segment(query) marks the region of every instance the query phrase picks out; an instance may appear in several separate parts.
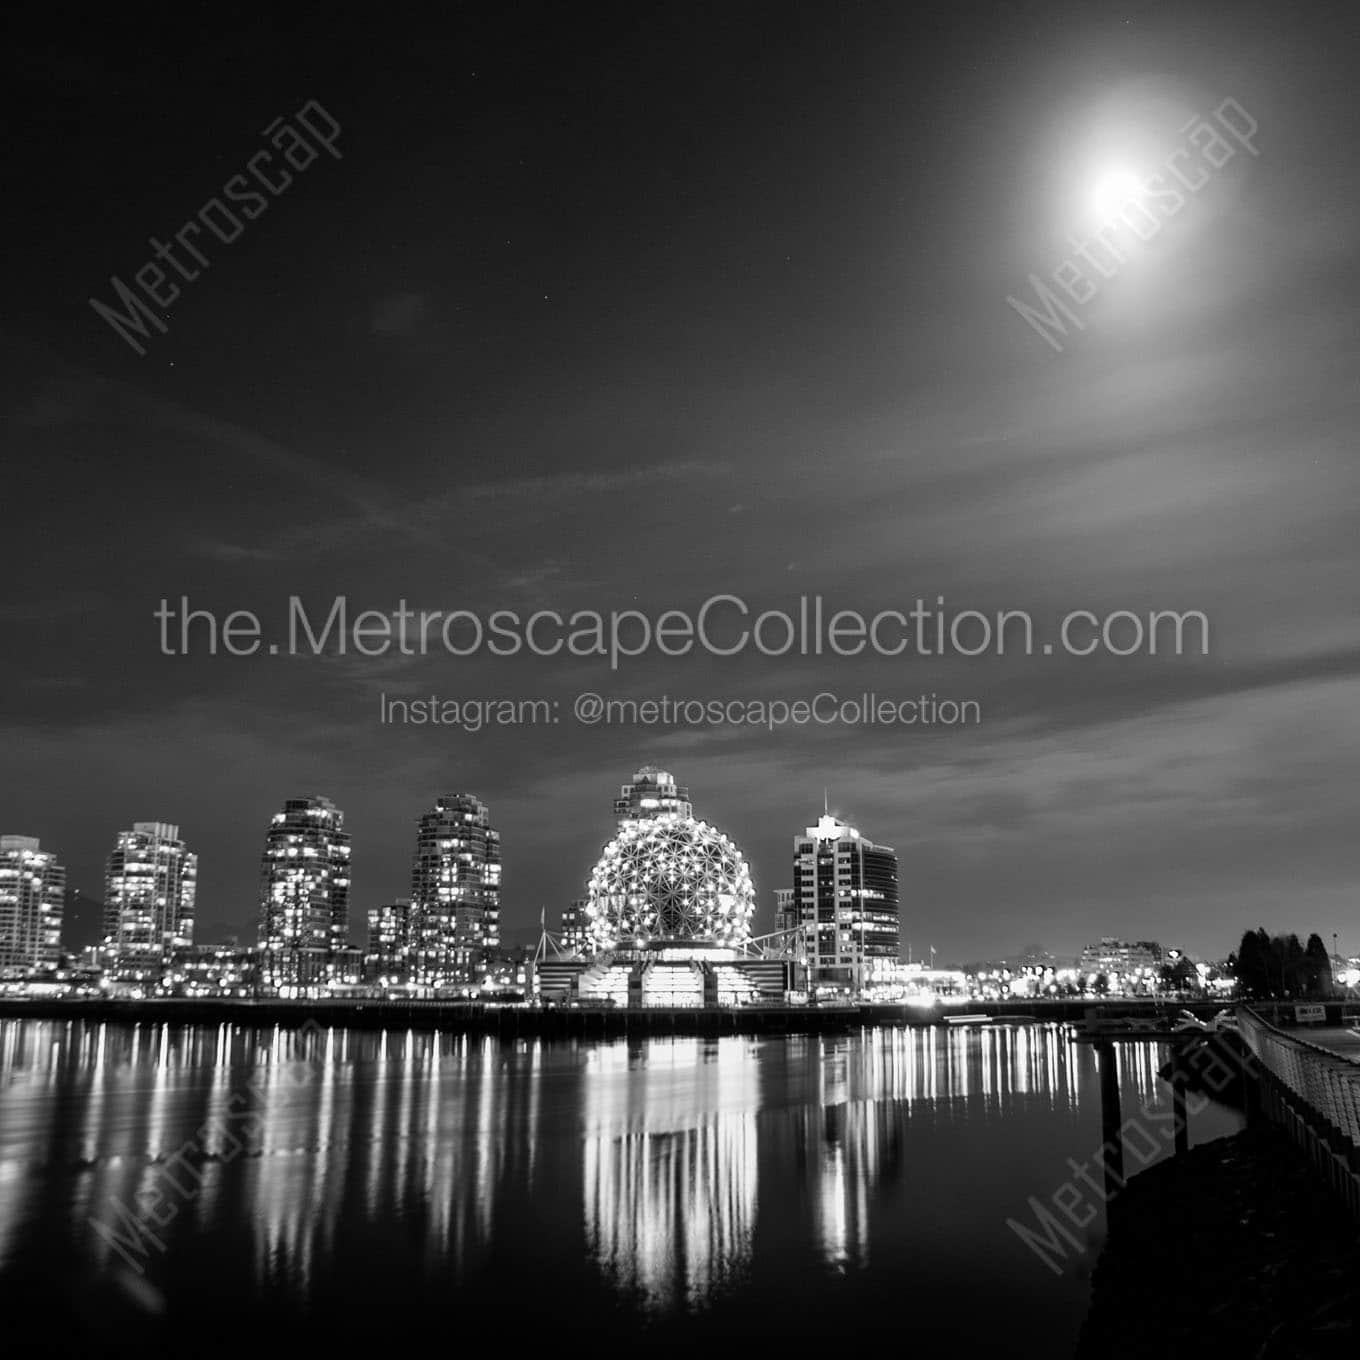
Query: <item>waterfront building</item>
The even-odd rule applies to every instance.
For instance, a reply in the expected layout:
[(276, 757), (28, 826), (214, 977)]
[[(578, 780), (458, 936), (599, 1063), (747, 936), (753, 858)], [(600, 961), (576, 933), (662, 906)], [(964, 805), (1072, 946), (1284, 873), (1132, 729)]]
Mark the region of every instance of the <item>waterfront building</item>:
[(368, 932), (364, 966), (365, 978), (384, 987), (407, 985), (413, 979), (416, 936), (414, 907), (410, 898), (400, 898), (392, 902), (369, 909), (367, 913)]
[(249, 998), (257, 991), (259, 953), (255, 948), (240, 945), (234, 938), (211, 945), (195, 945), (177, 955), (175, 962), (176, 992), (191, 997)]
[(546, 1001), (629, 1007), (717, 1007), (805, 999), (805, 971), (797, 959), (782, 949), (763, 949), (750, 935), (756, 895), (746, 860), (734, 843), (716, 827), (695, 818), (688, 792), (670, 773), (648, 765), (637, 772), (612, 805), (618, 830), (602, 851), (589, 878), (586, 895), (563, 913), (563, 954), (536, 958), (534, 989)]
[(565, 952), (577, 955), (585, 955), (591, 951), (591, 938), (587, 910), (588, 898), (577, 898), (562, 913), (560, 936), (561, 947)]
[(755, 894), (746, 860), (731, 840), (717, 828), (694, 817), (687, 791), (667, 772), (648, 766), (638, 771), (614, 804), (618, 833), (604, 847), (590, 878), (584, 904), (589, 962), (557, 962), (539, 967), (541, 994), (576, 995), (585, 1003), (654, 1007), (697, 1007), (745, 1004), (765, 995), (782, 999), (790, 988), (793, 966), (788, 960), (765, 957), (749, 945)]
[(57, 861), (54, 852), (41, 850), (39, 839), (20, 835), (1, 835), (0, 840), (0, 977), (18, 978), (55, 972), (59, 961), (66, 871)]
[(798, 931), (797, 953), (805, 960), (813, 988), (858, 994), (864, 992), (884, 963), (894, 963), (899, 959), (900, 937), (898, 863), (895, 850), (869, 842), (857, 829), (827, 814), (794, 841), (794, 882), (790, 926)]
[(312, 796), (289, 799), (270, 821), (262, 857), (259, 917), (260, 973), (263, 988), (288, 994), (322, 986), (334, 979), (340, 954), (348, 946), (348, 909), (351, 880), (351, 847), (342, 812), (326, 797)]
[(498, 993), (503, 996), (507, 994), (517, 997), (526, 995), (531, 990), (534, 967), (534, 950), (528, 946), (502, 947), (489, 952), (482, 986), (485, 994), (494, 995)]
[(1102, 937), (1098, 942), (1084, 946), (1077, 964), (1078, 972), (1091, 982), (1103, 975), (1110, 991), (1129, 993), (1155, 990), (1165, 955), (1161, 945), (1154, 941), (1131, 942), (1111, 937)]
[(130, 831), (119, 832), (106, 867), (103, 946), (108, 970), (115, 979), (158, 984), (170, 974), (176, 952), (188, 949), (192, 944), (198, 860), (181, 838), (176, 824), (137, 821)]
[(345, 989), (357, 986), (365, 980), (365, 951), (358, 946), (348, 945), (335, 951), (329, 963), (328, 987), (332, 994), (337, 994)]
[(499, 832), (491, 827), (487, 806), (474, 796), (461, 794), (438, 797), (432, 809), (419, 818), (416, 850), (412, 873), (412, 900), (415, 911), (415, 979), (421, 986), (435, 988), (466, 987), (479, 983), (486, 971), (489, 955), (500, 943), (501, 846)]

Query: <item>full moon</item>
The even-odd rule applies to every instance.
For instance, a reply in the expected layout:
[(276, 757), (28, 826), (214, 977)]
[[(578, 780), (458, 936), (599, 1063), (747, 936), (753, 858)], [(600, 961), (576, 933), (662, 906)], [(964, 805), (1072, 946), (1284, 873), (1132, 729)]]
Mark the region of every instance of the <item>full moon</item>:
[(1116, 218), (1125, 205), (1142, 197), (1144, 191), (1142, 179), (1129, 167), (1109, 168), (1097, 177), (1091, 194), (1091, 207), (1102, 222)]

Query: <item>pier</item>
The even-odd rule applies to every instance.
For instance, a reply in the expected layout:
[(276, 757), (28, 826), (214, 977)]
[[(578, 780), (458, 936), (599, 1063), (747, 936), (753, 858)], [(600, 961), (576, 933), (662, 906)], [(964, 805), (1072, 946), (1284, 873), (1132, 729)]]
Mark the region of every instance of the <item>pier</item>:
[(1242, 1005), (1235, 1008), (1232, 1024), (1203, 1030), (1190, 1026), (1159, 1035), (1138, 1027), (1119, 1028), (1108, 1019), (1089, 1015), (1078, 1038), (1095, 1046), (1100, 1075), (1107, 1192), (1112, 1197), (1123, 1188), (1124, 1119), (1121, 1112), (1116, 1044), (1157, 1039), (1168, 1043), (1172, 1051), (1165, 1074), (1172, 1087), (1175, 1151), (1180, 1156), (1189, 1151), (1188, 1092), (1193, 1088), (1221, 1098), (1231, 1092), (1239, 1098), (1249, 1123), (1264, 1120), (1282, 1130), (1301, 1151), (1326, 1185), (1360, 1218), (1360, 1030), (1340, 1006), (1323, 1007), (1318, 1028), (1285, 1030), (1277, 1007), (1271, 1020), (1260, 1009)]

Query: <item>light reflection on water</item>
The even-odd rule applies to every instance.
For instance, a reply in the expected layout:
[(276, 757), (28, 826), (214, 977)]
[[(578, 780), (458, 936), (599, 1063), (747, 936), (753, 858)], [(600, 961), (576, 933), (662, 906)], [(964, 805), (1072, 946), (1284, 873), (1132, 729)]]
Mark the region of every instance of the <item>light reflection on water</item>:
[[(1032, 1194), (1045, 1199), (1067, 1178), (1065, 1157), (1089, 1158), (1102, 1142), (1093, 1055), (1056, 1026), (874, 1030), (849, 1037), (543, 1043), (415, 1033), (0, 1021), (0, 1289), (32, 1292), (54, 1279), (81, 1279), (107, 1319), (107, 1282), (141, 1274), (120, 1296), (131, 1328), (156, 1319), (170, 1331), (208, 1307), (305, 1319), (364, 1293), (401, 1298), (407, 1312), (512, 1310), (528, 1290), (552, 1288), (568, 1321), (574, 1305), (593, 1311), (595, 1328), (678, 1328), (843, 1333), (843, 1309), (912, 1318), (918, 1337), (936, 1323), (957, 1343), (995, 1335), (970, 1301), (984, 1289), (1017, 1327), (1041, 1327), (1068, 1350), (1085, 1305), (1081, 1273), (1054, 1280), (1004, 1226)], [(1120, 1050), (1125, 1111), (1165, 1098), (1156, 1046)], [(118, 1205), (152, 1229), (165, 1250), (130, 1237)], [(1232, 1116), (1211, 1110), (1196, 1137), (1231, 1131)]]
[(583, 1212), (591, 1255), (617, 1288), (637, 1294), (647, 1308), (667, 1310), (681, 1300), (690, 1307), (701, 1305), (717, 1287), (729, 1286), (744, 1276), (750, 1261), (757, 1206), (757, 1130), (755, 1094), (759, 1088), (759, 1066), (750, 1041), (672, 1042), (650, 1048), (642, 1055), (625, 1047), (600, 1048), (589, 1054), (584, 1071), (583, 1152)]

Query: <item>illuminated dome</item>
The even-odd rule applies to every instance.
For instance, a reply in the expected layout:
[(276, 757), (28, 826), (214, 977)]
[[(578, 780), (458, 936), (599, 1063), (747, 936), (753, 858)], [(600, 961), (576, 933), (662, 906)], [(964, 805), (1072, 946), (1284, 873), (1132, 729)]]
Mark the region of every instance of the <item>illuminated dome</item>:
[(754, 892), (747, 864), (730, 839), (711, 826), (687, 816), (665, 815), (623, 822), (618, 835), (605, 848), (589, 882), (587, 908), (591, 937), (599, 949), (669, 941), (699, 941), (736, 946), (749, 938), (749, 924), (754, 908)]

